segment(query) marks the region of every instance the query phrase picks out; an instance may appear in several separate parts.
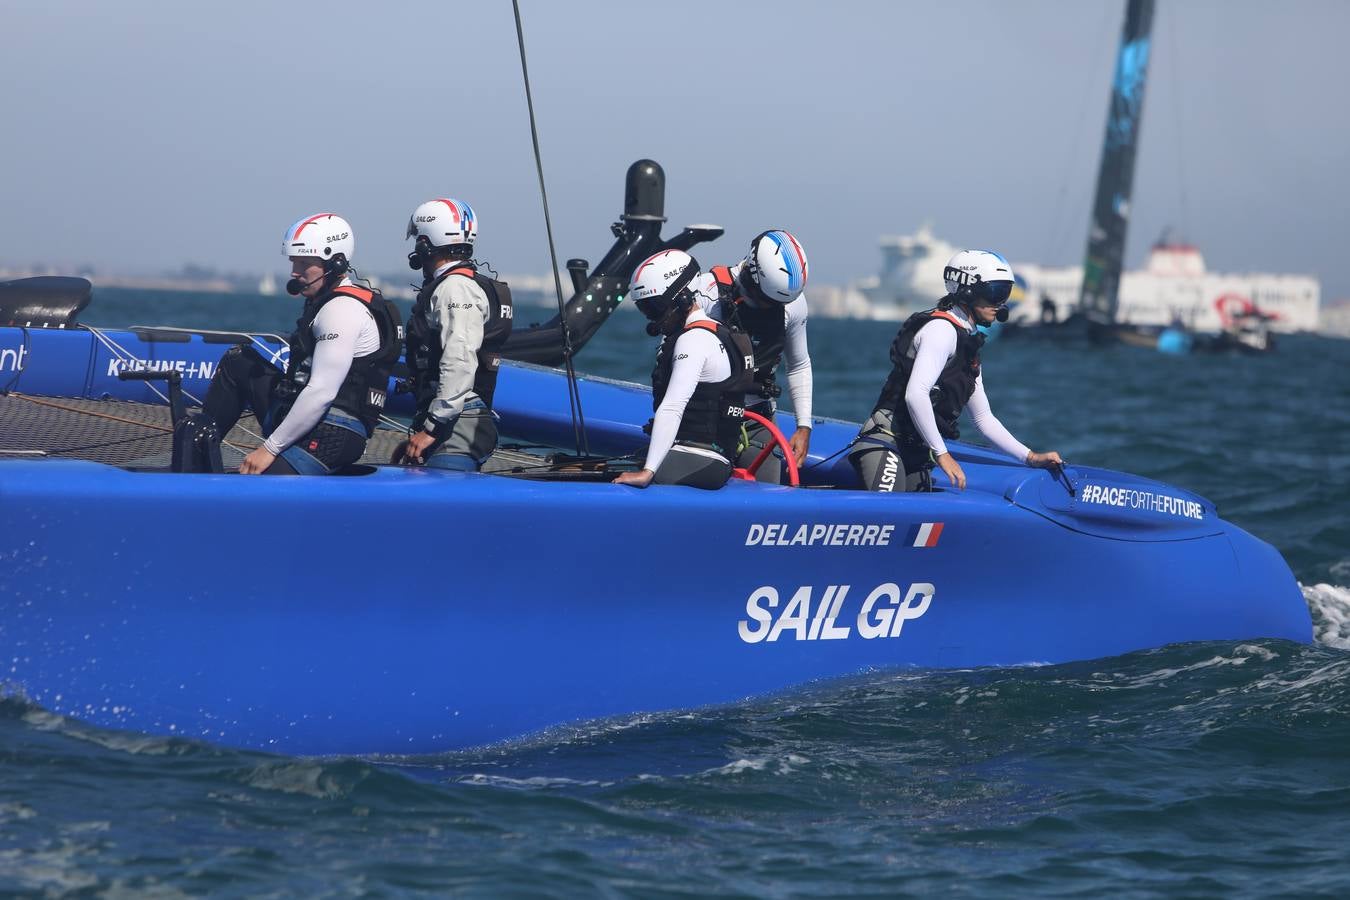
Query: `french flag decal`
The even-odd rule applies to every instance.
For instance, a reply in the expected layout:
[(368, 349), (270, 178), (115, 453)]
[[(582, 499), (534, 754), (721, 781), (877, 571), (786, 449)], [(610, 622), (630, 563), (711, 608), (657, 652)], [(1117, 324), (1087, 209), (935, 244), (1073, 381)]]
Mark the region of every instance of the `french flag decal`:
[(944, 527), (944, 523), (922, 523), (911, 527), (906, 538), (910, 547), (936, 547)]

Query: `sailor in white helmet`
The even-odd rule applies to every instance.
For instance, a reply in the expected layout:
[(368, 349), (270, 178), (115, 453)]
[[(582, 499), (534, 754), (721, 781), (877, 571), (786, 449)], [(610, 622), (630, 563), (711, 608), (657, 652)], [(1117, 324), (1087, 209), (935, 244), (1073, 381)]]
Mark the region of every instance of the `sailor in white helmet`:
[(975, 427), (1000, 450), (1032, 467), (1051, 468), (1063, 465), (1058, 452), (1033, 452), (1014, 437), (993, 414), (983, 386), (980, 353), (984, 338), (978, 327), (1007, 319), (1006, 304), (1014, 283), (1011, 267), (1001, 255), (987, 250), (962, 250), (952, 257), (943, 271), (948, 295), (934, 308), (916, 313), (903, 323), (891, 347), (892, 369), (872, 412), (848, 454), (866, 489), (885, 492), (931, 490), (931, 470), (936, 464), (957, 489), (965, 489), (966, 477), (943, 440), (959, 438), (957, 423), (962, 411), (969, 407)]
[(246, 407), (254, 410), (267, 440), (244, 458), (239, 470), (243, 474), (330, 474), (358, 460), (383, 411), (391, 371), (400, 354), (403, 334), (398, 309), (375, 290), (354, 284), (350, 276), (354, 242), (351, 224), (336, 214), (322, 213), (297, 220), (284, 234), (282, 252), (292, 263), (288, 292), (305, 298), (304, 308), (289, 342), (289, 360), (284, 374), (252, 347), (236, 346), (225, 354), (203, 401), (204, 422), (198, 420), (196, 427), (213, 426), (216, 441), (235, 425)]
[[(769, 230), (756, 235), (744, 260), (733, 266), (715, 266), (695, 280), (693, 287), (700, 306), (713, 319), (736, 326), (751, 338), (756, 365), (753, 386), (744, 399), (745, 408), (772, 420), (777, 408), (776, 399), (782, 392), (774, 374), (781, 360), (786, 364), (787, 383), (797, 427), (788, 440), (799, 466), (808, 453), (812, 423), (812, 368), (807, 342), (807, 301), (803, 292), (808, 278), (807, 257), (798, 239), (785, 230)], [(771, 438), (767, 428), (747, 418), (737, 466), (750, 466)], [(755, 476), (761, 482), (780, 483), (783, 462), (776, 451), (760, 467)]]
[(614, 483), (645, 487), (652, 483), (718, 489), (729, 479), (743, 420), (745, 392), (753, 386), (754, 358), (748, 337), (731, 326), (714, 321), (702, 311), (690, 287), (699, 272), (698, 262), (681, 250), (664, 250), (648, 258), (636, 268), (628, 290), (638, 309), (649, 319), (648, 334), (662, 337), (652, 378), (654, 415), (649, 446), (642, 470), (619, 475)]
[(478, 471), (497, 446), (498, 436), (492, 404), (502, 348), (512, 329), (513, 311), (509, 286), (481, 272), (472, 258), (479, 223), (470, 205), (457, 199), (439, 198), (420, 204), (410, 217), (405, 236), (416, 241), (408, 259), (410, 268), (422, 271), (424, 280), (408, 323), (406, 362), (411, 372), (416, 404), (412, 437), (401, 449), (401, 462), (460, 471)]

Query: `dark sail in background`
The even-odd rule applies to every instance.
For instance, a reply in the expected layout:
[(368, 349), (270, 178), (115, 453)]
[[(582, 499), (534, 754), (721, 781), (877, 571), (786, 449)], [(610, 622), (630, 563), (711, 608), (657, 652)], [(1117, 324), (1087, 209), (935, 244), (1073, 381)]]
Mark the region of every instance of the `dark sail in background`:
[(1110, 325), (1115, 320), (1130, 208), (1135, 159), (1139, 136), (1151, 42), (1150, 33), (1155, 0), (1128, 0), (1124, 26), (1113, 82), (1105, 136), (1089, 233), (1079, 307), (1093, 326)]

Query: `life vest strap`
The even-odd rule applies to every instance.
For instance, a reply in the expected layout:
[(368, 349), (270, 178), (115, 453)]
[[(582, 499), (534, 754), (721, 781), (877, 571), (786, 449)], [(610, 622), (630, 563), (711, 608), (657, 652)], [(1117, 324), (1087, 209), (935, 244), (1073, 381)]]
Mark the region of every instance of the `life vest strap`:
[(943, 318), (955, 325), (959, 330), (969, 332), (967, 326), (957, 317), (945, 310), (933, 310), (932, 318)]
[(358, 300), (368, 305), (372, 303), (374, 295), (372, 291), (366, 289), (353, 286), (339, 286), (332, 291), (333, 295), (350, 297)]

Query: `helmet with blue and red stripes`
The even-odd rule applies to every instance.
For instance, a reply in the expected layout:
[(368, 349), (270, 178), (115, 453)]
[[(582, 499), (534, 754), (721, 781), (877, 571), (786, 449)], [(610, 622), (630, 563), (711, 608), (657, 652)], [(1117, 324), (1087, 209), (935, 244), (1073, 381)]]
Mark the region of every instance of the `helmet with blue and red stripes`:
[(350, 263), (354, 250), (354, 239), (351, 226), (344, 218), (331, 213), (321, 213), (299, 219), (288, 228), (283, 239), (283, 257), (314, 257), (327, 262), (341, 256)]
[(437, 249), (452, 247), (473, 247), (478, 234), (478, 223), (473, 209), (465, 202), (447, 198), (439, 198), (420, 204), (410, 217), (406, 233), (407, 238), (425, 238), (429, 247)]
[(650, 256), (638, 266), (630, 280), (628, 292), (635, 305), (648, 319), (647, 333), (652, 336), (666, 332), (683, 323), (685, 316), (696, 300), (689, 285), (700, 274), (700, 266), (694, 258), (682, 250), (667, 249)]
[(789, 232), (782, 230), (769, 230), (758, 235), (751, 241), (750, 250), (743, 263), (741, 272), (743, 285), (754, 299), (790, 303), (800, 296), (806, 284), (808, 273), (807, 257), (799, 241)]

